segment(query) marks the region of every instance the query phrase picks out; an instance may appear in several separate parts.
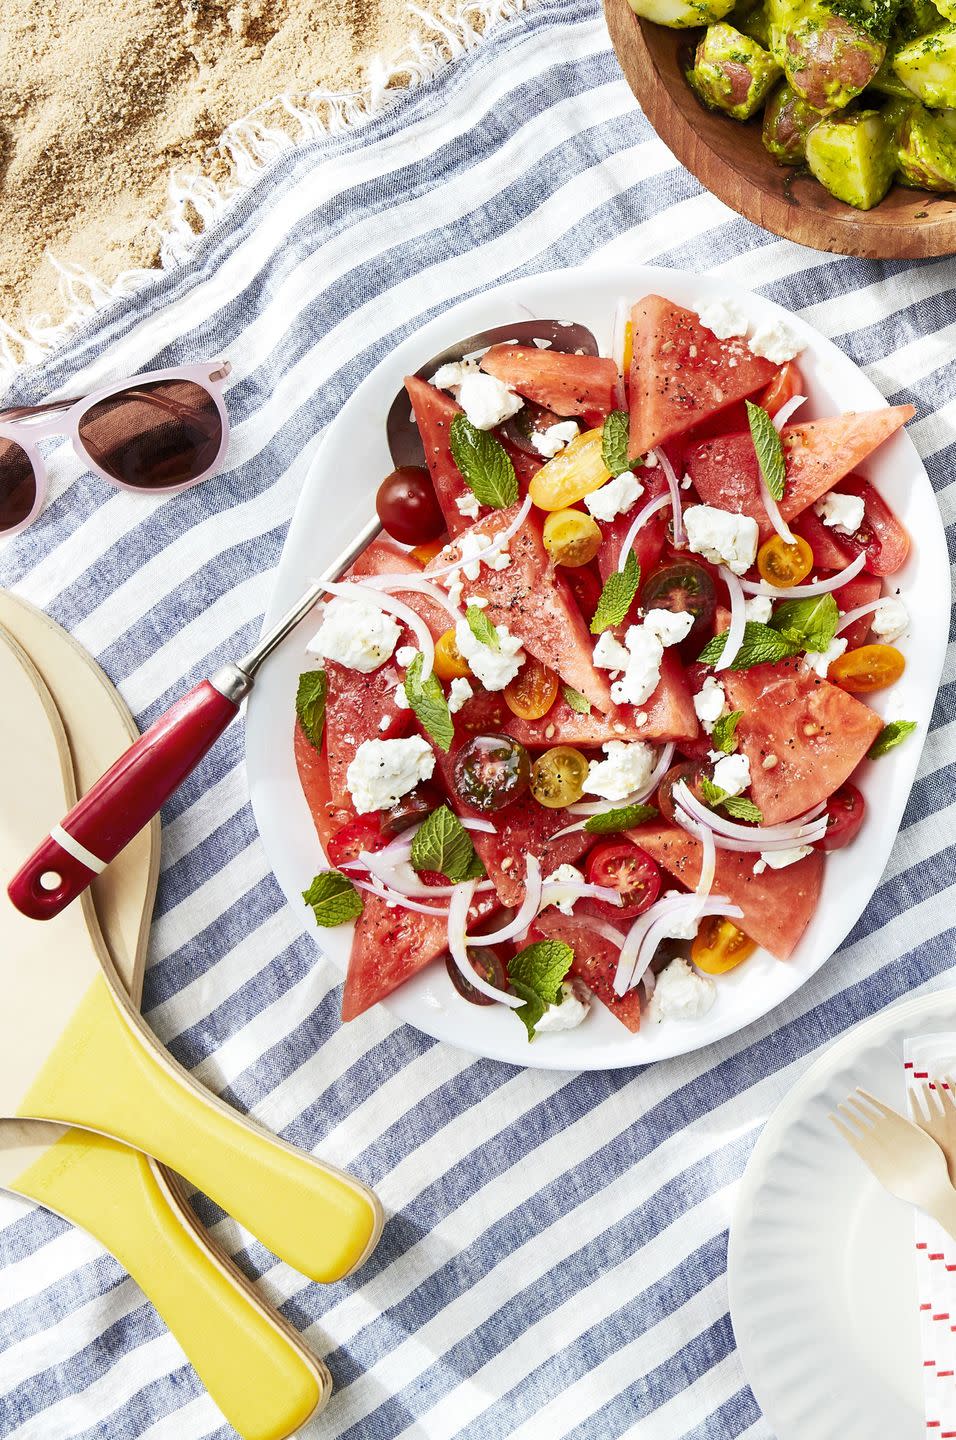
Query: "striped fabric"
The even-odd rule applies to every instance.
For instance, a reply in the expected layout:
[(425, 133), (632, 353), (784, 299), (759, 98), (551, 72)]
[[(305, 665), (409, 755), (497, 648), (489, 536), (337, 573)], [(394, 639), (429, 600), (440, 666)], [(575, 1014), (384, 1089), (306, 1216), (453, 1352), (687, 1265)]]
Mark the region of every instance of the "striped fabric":
[[(646, 1071), (577, 1075), (512, 1070), (438, 1045), (380, 1011), (340, 1027), (340, 981), (282, 899), (252, 824), (237, 726), (170, 804), (145, 1003), (150, 1022), (179, 1058), (234, 1104), (376, 1185), (391, 1215), (377, 1254), (356, 1278), (323, 1290), (282, 1265), (200, 1197), (199, 1213), (330, 1364), (337, 1391), (315, 1434), (361, 1440), (409, 1437), (707, 1440), (771, 1437), (741, 1371), (728, 1315), (724, 1260), (735, 1187), (763, 1121), (821, 1045), (906, 992), (946, 984), (956, 933), (956, 687), (950, 662), (901, 836), (873, 902), (839, 955), (791, 1003), (718, 1047)], [(236, 368), (227, 401), (235, 426), (226, 472), (198, 489), (158, 504), (95, 483), (62, 447), (53, 454), (53, 501), (39, 524), (0, 550), (0, 580), (46, 609), (98, 656), (144, 725), (195, 680), (255, 638), (296, 497), (325, 425), (387, 349), (451, 301), (521, 272), (615, 259), (717, 271), (797, 310), (853, 356), (892, 402), (917, 405), (910, 432), (924, 456), (950, 528), (956, 499), (956, 262), (873, 264), (801, 250), (737, 219), (680, 168), (636, 109), (611, 55), (597, 0), (539, 0), (443, 73), (372, 121), (287, 155), (180, 269), (94, 319), (67, 348), (14, 386), (25, 400), (203, 356), (228, 355)], [(28, 1440), (98, 1437), (190, 1440), (230, 1434), (137, 1286), (89, 1239), (47, 1214), (0, 1200), (0, 1433)]]

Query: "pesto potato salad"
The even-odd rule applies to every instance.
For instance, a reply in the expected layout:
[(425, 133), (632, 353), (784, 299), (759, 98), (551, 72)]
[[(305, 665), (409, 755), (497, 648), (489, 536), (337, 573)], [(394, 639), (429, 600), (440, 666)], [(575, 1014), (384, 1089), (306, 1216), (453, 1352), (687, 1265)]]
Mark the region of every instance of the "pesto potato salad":
[(637, 15), (668, 27), (703, 29), (684, 74), (702, 105), (743, 123), (762, 115), (763, 145), (779, 165), (805, 168), (837, 199), (864, 211), (880, 203), (894, 182), (912, 188), (940, 192), (956, 190), (956, 0), (733, 0), (628, 0)]
[(752, 325), (733, 299), (714, 299), (694, 311), (653, 293), (619, 308), (611, 357), (507, 343), (405, 380), (426, 463), (384, 476), (376, 499), (383, 530), (330, 592), (303, 653), (293, 728), (297, 769), (328, 865), (302, 891), (317, 926), (353, 925), (341, 1014), (352, 1021), (431, 965), (441, 1006), (457, 1007), (477, 1032), (486, 1006), (508, 1007), (536, 1044), (606, 1008), (621, 1026), (694, 1021), (712, 1007), (724, 977), (760, 948), (787, 961), (817, 909), (828, 852), (852, 843), (866, 818), (857, 772), (903, 741), (916, 726), (900, 716), (887, 725), (869, 702), (903, 674), (909, 614), (892, 582), (910, 550), (908, 533), (867, 476), (867, 459), (913, 415), (909, 405), (804, 420), (799, 341), (781, 316)]

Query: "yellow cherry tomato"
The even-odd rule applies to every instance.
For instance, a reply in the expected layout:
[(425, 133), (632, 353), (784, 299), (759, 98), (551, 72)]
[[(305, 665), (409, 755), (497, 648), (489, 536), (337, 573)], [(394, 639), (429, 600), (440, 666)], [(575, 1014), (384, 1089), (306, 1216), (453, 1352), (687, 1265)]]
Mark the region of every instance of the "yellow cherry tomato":
[(868, 644), (846, 652), (831, 663), (828, 669), (828, 678), (842, 688), (852, 693), (867, 693), (887, 687), (899, 679), (905, 668), (905, 659), (895, 647), (883, 644)]
[(776, 533), (760, 547), (757, 557), (757, 567), (763, 580), (778, 588), (785, 588), (802, 583), (810, 573), (814, 565), (813, 551), (808, 543), (801, 537), (795, 536), (793, 545), (789, 545)]
[(607, 482), (612, 477), (603, 462), (602, 449), (602, 428), (581, 433), (557, 455), (542, 466), (530, 480), (529, 491), (533, 504), (546, 511), (556, 511), (572, 505)]
[(417, 545), (411, 550), (410, 554), (423, 568), (438, 555), (448, 542), (448, 536), (444, 535), (440, 538)]
[(533, 764), (531, 774), (531, 788), (534, 798), (543, 806), (556, 809), (577, 802), (582, 796), (589, 767), (588, 760), (579, 750), (568, 746), (556, 746), (540, 755)]
[(457, 677), (464, 677), (470, 674), (470, 669), (458, 647), (455, 636), (455, 629), (451, 627), (440, 635), (435, 644), (434, 673), (442, 680), (450, 680)]
[(721, 974), (730, 971), (751, 955), (756, 948), (756, 943), (728, 919), (718, 916), (708, 916), (703, 919), (692, 945), (691, 958), (698, 968), (708, 974)]
[(543, 528), (543, 540), (553, 564), (571, 568), (582, 566), (594, 558), (601, 545), (602, 533), (596, 521), (589, 515), (577, 509), (566, 509), (552, 512), (546, 518)]
[(626, 378), (629, 374), (633, 357), (633, 325), (630, 319), (625, 324), (623, 355), (622, 365), (623, 373)]
[(517, 675), (504, 689), (504, 698), (509, 708), (517, 717), (527, 720), (536, 720), (548, 713), (557, 698), (559, 678), (555, 672), (529, 654)]

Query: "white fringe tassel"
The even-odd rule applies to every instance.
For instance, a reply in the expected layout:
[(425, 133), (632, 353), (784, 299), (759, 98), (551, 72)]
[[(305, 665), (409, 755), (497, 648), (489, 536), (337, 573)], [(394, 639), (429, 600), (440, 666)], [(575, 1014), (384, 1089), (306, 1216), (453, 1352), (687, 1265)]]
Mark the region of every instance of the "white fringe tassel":
[[(170, 176), (167, 214), (156, 224), (160, 232), (160, 270), (172, 270), (187, 260), (198, 237), (214, 225), (239, 196), (253, 186), (278, 158), (297, 147), (381, 115), (406, 93), (432, 80), (445, 65), (474, 49), (493, 27), (525, 10), (535, 0), (458, 0), (453, 9), (427, 10), (409, 0), (407, 8), (426, 33), (412, 37), (403, 51), (390, 58), (374, 57), (368, 63), (365, 85), (353, 91), (337, 92), (319, 87), (295, 97), (288, 92), (275, 96), (226, 128), (217, 145), (229, 166), (229, 178), (218, 184), (201, 174), (174, 174)], [(75, 262), (61, 260), (48, 249), (44, 257), (58, 273), (58, 288), (67, 314), (57, 322), (48, 314), (33, 315), (18, 330), (0, 317), (0, 382), (7, 383), (19, 368), (38, 364), (96, 310), (111, 300), (130, 295), (157, 276), (157, 268), (126, 269), (108, 284)]]

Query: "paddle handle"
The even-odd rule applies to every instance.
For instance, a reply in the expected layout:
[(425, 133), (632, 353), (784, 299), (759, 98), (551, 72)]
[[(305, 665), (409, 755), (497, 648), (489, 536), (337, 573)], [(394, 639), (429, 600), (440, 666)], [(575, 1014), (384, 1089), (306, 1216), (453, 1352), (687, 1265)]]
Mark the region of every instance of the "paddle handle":
[(319, 1410), (329, 1391), (329, 1374), (278, 1316), (272, 1317), (229, 1261), (201, 1245), (171, 1202), (170, 1195), (144, 1155), (101, 1135), (69, 1130), (9, 1187), (82, 1227), (100, 1241), (132, 1275), (179, 1342), (214, 1401), (243, 1440), (285, 1440)]
[[(38, 921), (52, 918), (73, 902), (155, 815), (207, 753), (238, 712), (239, 702), (252, 683), (231, 665), (193, 688), (158, 719), (107, 771), (42, 842), (8, 885), (9, 899), (20, 912)], [(247, 683), (228, 684), (233, 673)]]

